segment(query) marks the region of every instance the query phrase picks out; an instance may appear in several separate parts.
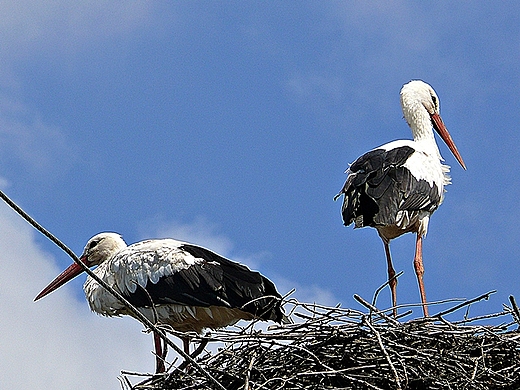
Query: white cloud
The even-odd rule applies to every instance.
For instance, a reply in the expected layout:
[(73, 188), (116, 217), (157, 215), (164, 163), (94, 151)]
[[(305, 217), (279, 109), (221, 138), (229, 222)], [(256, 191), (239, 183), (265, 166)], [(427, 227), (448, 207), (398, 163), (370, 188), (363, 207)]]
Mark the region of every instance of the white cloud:
[(321, 305), (335, 307), (338, 303), (342, 303), (329, 291), (316, 285), (305, 286), (285, 278), (277, 277), (274, 280), (280, 293), (284, 294), (287, 293), (293, 289), (295, 290), (293, 294), (291, 294), (290, 298), (294, 298), (298, 301), (304, 303), (316, 303)]
[(43, 387), (61, 389), (120, 389), (117, 377), (122, 369), (144, 372), (154, 370), (154, 358), (150, 352), (153, 348), (151, 336), (141, 333), (142, 325), (130, 318), (116, 319), (102, 318), (90, 312), (85, 301), (78, 301), (70, 288), (64, 287), (38, 302), (33, 302), (34, 296), (59, 272), (51, 255), (42, 251), (35, 242), (35, 232), (6, 206), (2, 204), (0, 210), (0, 343), (0, 358), (0, 388), (34, 389)]
[(11, 184), (6, 178), (0, 177), (0, 189), (5, 190), (3, 189), (9, 188)]

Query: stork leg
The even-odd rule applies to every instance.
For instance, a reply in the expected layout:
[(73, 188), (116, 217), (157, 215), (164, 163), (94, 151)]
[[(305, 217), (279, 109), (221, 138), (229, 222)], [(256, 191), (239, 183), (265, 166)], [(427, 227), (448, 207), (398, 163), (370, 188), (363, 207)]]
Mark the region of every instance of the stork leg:
[[(185, 335), (180, 337), (183, 343), (183, 348), (184, 352), (188, 355), (190, 355), (190, 337)], [(190, 364), (188, 359), (185, 359), (183, 363), (178, 367), (179, 370), (187, 372), (190, 372), (192, 368)]]
[(383, 240), (385, 251), (387, 261), (388, 271), (388, 283), (391, 290), (393, 313), (394, 317), (397, 317), (397, 307), (396, 309), (397, 303), (396, 292), (397, 280), (395, 277), (396, 273), (393, 267), (389, 245), (389, 241)]
[(421, 234), (417, 234), (416, 247), (414, 261), (414, 267), (418, 282), (421, 298), (424, 316), (427, 317), (429, 316), (425, 291), (424, 284), (423, 280), (424, 270), (422, 255), (422, 243), (423, 237)]
[[(164, 361), (165, 355), (163, 352), (162, 340), (160, 336), (157, 332), (153, 332), (154, 336), (154, 341), (156, 357), (156, 374), (164, 373), (165, 371), (165, 365)], [(166, 347), (164, 347), (164, 352), (166, 352)]]
[[(180, 338), (183, 340), (184, 350), (185, 353), (190, 355), (192, 359), (194, 359), (202, 353), (207, 345), (209, 340), (205, 338), (202, 339), (199, 345), (195, 350), (194, 352), (190, 354), (189, 351), (189, 346), (190, 338), (187, 336)], [(192, 369), (189, 362), (186, 358), (182, 364), (178, 366), (178, 370), (181, 371), (185, 370), (184, 371), (188, 372)]]
[(190, 340), (189, 336), (184, 336), (183, 338), (182, 336), (183, 346), (184, 352), (188, 355), (190, 355)]

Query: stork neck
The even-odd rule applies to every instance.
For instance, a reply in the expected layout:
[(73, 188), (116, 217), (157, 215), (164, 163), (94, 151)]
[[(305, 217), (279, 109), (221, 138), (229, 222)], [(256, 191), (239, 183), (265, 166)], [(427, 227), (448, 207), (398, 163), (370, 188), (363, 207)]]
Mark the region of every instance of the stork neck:
[(410, 127), (414, 140), (419, 142), (423, 140), (428, 140), (435, 143), (433, 134), (432, 121), (430, 114), (419, 98), (414, 95), (405, 94), (401, 96), (401, 104), (405, 120)]
[(439, 150), (434, 136), (433, 130), (430, 126), (429, 131), (425, 132), (423, 131), (415, 132), (412, 127), (412, 132), (414, 140), (420, 149), (425, 152), (429, 154), (437, 157), (442, 161), (442, 157)]
[(421, 115), (415, 115), (408, 121), (414, 140), (418, 141), (423, 139), (434, 140), (432, 123), (431, 119), (426, 110), (422, 109), (415, 112)]

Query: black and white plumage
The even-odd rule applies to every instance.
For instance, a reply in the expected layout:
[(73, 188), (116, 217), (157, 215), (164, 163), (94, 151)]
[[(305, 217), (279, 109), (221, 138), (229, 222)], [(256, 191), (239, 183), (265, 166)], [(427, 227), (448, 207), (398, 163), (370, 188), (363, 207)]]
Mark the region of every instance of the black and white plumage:
[(464, 169), (465, 165), (439, 114), (439, 99), (431, 86), (417, 79), (404, 85), (401, 91), (401, 104), (404, 116), (411, 129), (414, 140), (399, 140), (388, 143), (366, 153), (353, 162), (347, 171), (347, 179), (342, 189), (335, 199), (343, 195), (342, 217), (345, 225), (354, 224), (355, 228), (368, 226), (376, 228), (384, 243), (387, 260), (389, 282), (392, 293), (393, 306), (396, 307), (396, 281), (390, 254), (389, 241), (407, 232), (417, 233), (416, 249), (414, 264), (418, 280), (424, 314), (428, 315), (425, 292), (422, 278), (424, 271), (422, 263), (422, 239), (426, 235), (430, 216), (443, 202), (445, 185), (450, 185), (449, 166), (442, 164), (442, 158), (434, 138), (433, 129), (437, 131)]
[[(281, 297), (273, 283), (259, 273), (252, 271), (244, 265), (229, 260), (203, 247), (171, 239), (146, 240), (127, 246), (121, 236), (115, 233), (100, 233), (90, 239), (86, 245), (80, 260), (89, 267), (98, 266), (93, 272), (100, 278), (120, 293), (150, 320), (169, 325), (176, 330), (183, 332), (191, 331), (200, 332), (205, 328), (215, 329), (231, 325), (242, 319), (247, 320), (259, 319), (280, 322), (285, 318), (281, 309)], [(89, 276), (85, 282), (84, 289), (90, 308), (96, 313), (107, 316), (133, 315), (126, 306)], [(34, 300), (40, 299), (83, 272), (82, 267), (74, 263), (47, 286)]]

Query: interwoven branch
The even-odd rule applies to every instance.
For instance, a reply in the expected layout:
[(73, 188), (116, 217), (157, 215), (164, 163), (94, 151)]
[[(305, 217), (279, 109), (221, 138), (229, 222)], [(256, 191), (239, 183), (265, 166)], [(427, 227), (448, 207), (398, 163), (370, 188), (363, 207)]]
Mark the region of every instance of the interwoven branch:
[[(387, 321), (372, 304), (368, 313), (337, 307), (328, 307), (302, 303), (292, 299), (284, 306), (295, 322), (288, 325), (274, 325), (265, 330), (258, 330), (258, 325), (214, 331), (208, 336), (210, 344), (219, 343), (218, 352), (206, 351), (197, 362), (227, 389), (441, 389), (520, 389), (520, 334), (510, 328), (516, 327), (516, 322), (498, 325), (472, 325), (483, 317), (465, 318), (463, 323), (450, 322), (441, 317), (420, 318), (404, 322)], [(196, 371), (174, 370), (161, 378), (149, 378), (131, 389), (212, 389), (212, 385)], [(486, 318), (506, 317), (509, 321), (515, 309), (505, 307), (504, 311)], [(467, 300), (469, 306), (480, 299)], [(485, 300), (489, 293), (479, 297)]]

